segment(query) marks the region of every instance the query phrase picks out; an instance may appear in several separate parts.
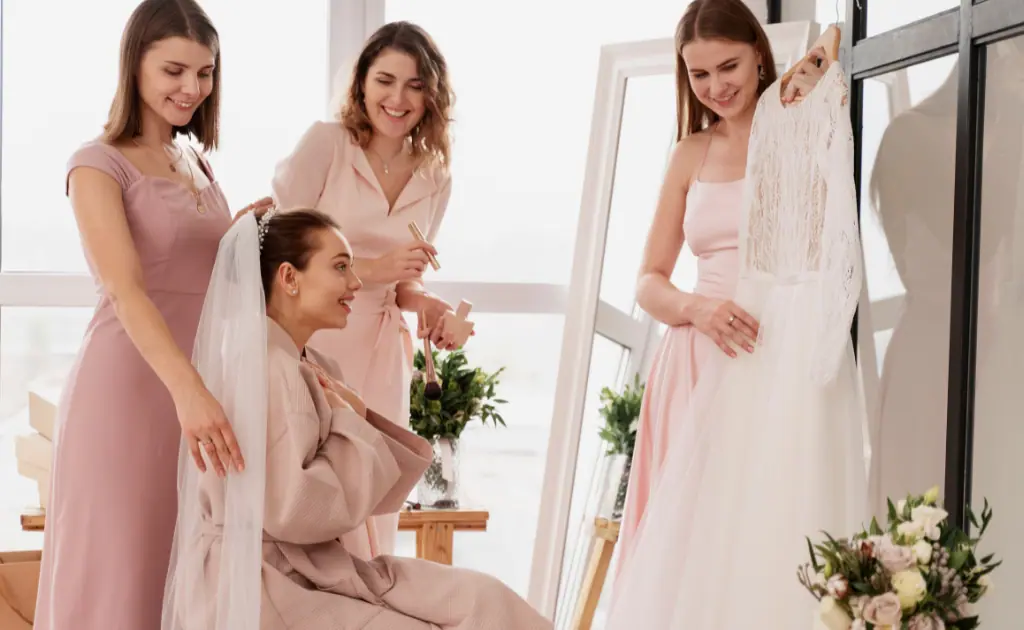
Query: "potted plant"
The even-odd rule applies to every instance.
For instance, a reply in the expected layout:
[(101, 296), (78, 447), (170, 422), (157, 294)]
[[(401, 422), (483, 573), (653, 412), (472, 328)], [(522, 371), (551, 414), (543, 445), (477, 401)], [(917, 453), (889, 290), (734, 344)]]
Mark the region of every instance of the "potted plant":
[(434, 401), (425, 396), (426, 383), (422, 375), (425, 369), (425, 358), (422, 350), (418, 350), (414, 358), (414, 373), (410, 389), (410, 418), (412, 430), (433, 444), (434, 457), (418, 486), (418, 498), (421, 505), (437, 508), (454, 508), (459, 506), (458, 495), (459, 478), (458, 461), (460, 436), (469, 422), (479, 420), (482, 424), (507, 425), (495, 406), (508, 402), (496, 396), (496, 390), (503, 367), (492, 373), (487, 373), (483, 369), (471, 367), (463, 350), (459, 349), (440, 356), (436, 350), (431, 350), (437, 378), (441, 388), (441, 397)]
[(611, 517), (616, 520), (622, 517), (640, 413), (645, 387), (640, 381), (639, 374), (635, 374), (632, 385), (627, 383), (620, 394), (607, 387), (603, 388), (600, 395), (602, 405), (600, 413), (604, 420), (604, 424), (600, 431), (600, 436), (607, 444), (606, 456), (624, 458), (621, 476), (618, 480), (618, 488)]

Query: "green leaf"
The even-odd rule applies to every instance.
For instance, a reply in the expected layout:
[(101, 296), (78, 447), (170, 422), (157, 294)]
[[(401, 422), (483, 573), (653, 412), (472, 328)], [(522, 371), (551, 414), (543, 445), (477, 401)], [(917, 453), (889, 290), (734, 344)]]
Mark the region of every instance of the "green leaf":
[[(470, 367), (467, 356), (461, 348), (444, 354), (431, 350), (437, 375), (442, 386), (441, 400), (431, 401), (424, 399), (425, 385), (422, 379), (413, 379), (410, 385), (410, 425), (417, 434), (427, 439), (445, 437), (457, 439), (468, 424), (473, 421), (479, 421), (482, 425), (507, 426), (494, 405), (508, 404), (506, 400), (496, 396), (496, 389), (500, 382), (499, 375), (504, 371), (504, 367), (490, 373), (478, 367)], [(425, 357), (421, 349), (415, 353), (413, 364), (416, 369), (422, 371), (425, 364)]]

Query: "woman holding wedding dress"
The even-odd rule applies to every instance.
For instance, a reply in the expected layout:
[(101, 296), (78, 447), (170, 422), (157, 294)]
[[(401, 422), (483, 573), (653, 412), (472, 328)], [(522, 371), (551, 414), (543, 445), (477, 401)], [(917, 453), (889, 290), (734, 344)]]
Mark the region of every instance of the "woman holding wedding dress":
[[(682, 428), (678, 425), (707, 360), (715, 353), (752, 352), (759, 323), (732, 301), (738, 267), (738, 229), (751, 125), (756, 104), (763, 91), (776, 80), (776, 68), (767, 36), (748, 7), (740, 0), (696, 0), (689, 5), (676, 31), (677, 69), (678, 144), (673, 150), (654, 220), (649, 233), (637, 291), (637, 303), (653, 318), (669, 326), (653, 363), (643, 401), (619, 543), (618, 575), (628, 562), (635, 535), (663, 465), (671, 435)], [(698, 260), (698, 279), (693, 292), (683, 292), (669, 281), (685, 238)], [(809, 92), (825, 73), (813, 63), (805, 62), (786, 90), (785, 100)]]
[[(796, 580), (795, 568), (807, 558), (804, 536), (823, 530), (845, 533), (867, 517), (867, 472), (862, 439), (866, 421), (849, 332), (862, 278), (847, 86), (839, 64), (825, 62), (821, 70), (808, 58), (784, 91), (775, 79), (766, 38), (747, 8), (737, 0), (699, 0), (689, 6), (677, 30), (681, 137), (705, 127), (709, 130), (683, 139), (673, 156), (647, 250), (640, 304), (660, 319), (690, 325), (718, 346), (720, 353), (694, 335), (708, 350), (681, 357), (678, 329), (670, 332), (648, 384), (646, 422), (661, 427), (660, 471), (646, 483), (647, 503), (627, 549), (605, 630), (644, 628), (652, 630), (732, 630), (751, 628), (813, 628), (814, 601)], [(717, 280), (719, 295), (687, 296), (673, 291), (667, 280), (682, 240), (680, 222), (691, 236), (704, 285)], [(692, 377), (693, 358), (701, 359), (699, 380)]]

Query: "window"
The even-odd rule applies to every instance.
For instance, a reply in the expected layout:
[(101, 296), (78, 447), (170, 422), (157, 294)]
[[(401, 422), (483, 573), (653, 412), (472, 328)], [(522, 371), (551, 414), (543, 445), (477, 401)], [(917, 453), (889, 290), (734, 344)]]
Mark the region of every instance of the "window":
[[(1020, 508), (1018, 482), (1024, 475), (1020, 453), (1024, 446), (1024, 426), (1019, 419), (1024, 400), (1020, 385), (1020, 358), (1024, 351), (1024, 336), (1020, 328), (1024, 305), (1024, 200), (1020, 186), (1024, 165), (1024, 118), (1017, 78), (1024, 48), (1024, 37), (988, 45), (985, 90), (979, 288), (977, 323), (976, 383), (971, 504), (979, 515), (986, 499), (995, 507), (995, 517), (984, 538), (982, 554), (996, 553), (1006, 566), (1022, 566), (1024, 549), (1018, 542), (1018, 533), (1024, 525), (1024, 510)], [(1015, 595), (1024, 591), (1024, 583), (1018, 571), (996, 572), (998, 587), (979, 603), (980, 618), (994, 626), (1013, 626), (1018, 613)]]
[(927, 488), (944, 478), (946, 438), (950, 296), (952, 256), (957, 71), (955, 58), (944, 57), (865, 81), (863, 98), (861, 227), (868, 301), (862, 301), (860, 312), (862, 365), (873, 430), (873, 470), (881, 484), (877, 515), (884, 517), (884, 497), (898, 497)]
[(600, 299), (628, 314), (634, 311), (637, 272), (640, 267), (645, 243), (654, 215), (670, 149), (674, 143), (676, 95), (674, 75), (663, 74), (627, 78), (609, 215), (608, 231), (601, 276)]
[[(432, 35), (448, 61), (456, 96), (452, 199), (436, 245), (446, 261), (436, 279), (452, 281), (568, 283), (585, 166), (600, 46), (613, 42), (671, 36), (686, 3), (660, 2), (645, 5), (643, 12), (628, 4), (609, 2), (594, 4), (523, 2), (497, 5), (463, 0), (429, 4), (414, 0), (387, 0), (386, 19), (416, 21)], [(503, 28), (466, 28), (467, 24), (501, 24)]]
[[(544, 472), (544, 464), (561, 347), (562, 315), (473, 313), (476, 335), (464, 347), (470, 364), (491, 371), (506, 367), (496, 391), (510, 402), (501, 408), (507, 427), (480, 426), (476, 421), (463, 433), (460, 457), (461, 501), (464, 507), (488, 510), (490, 515), (487, 534), (459, 534), (453, 564), (493, 574), (525, 597), (530, 575), (530, 563)], [(405, 314), (411, 329), (416, 330), (415, 315)], [(400, 539), (400, 549), (412, 551), (407, 540)]]
[(328, 43), (327, 38), (328, 0), (304, 0), (290, 3), (287, 11), (264, 9), (241, 12), (236, 0), (204, 0), (203, 5), (219, 31), (222, 49), (222, 129), (221, 148), (211, 160), (231, 208), (235, 211), (270, 193), (270, 183), (276, 164), (292, 151), (303, 133), (314, 121), (323, 119), (328, 97)]
[[(120, 37), (125, 24), (139, 0), (111, 0), (99, 3), (58, 0), (35, 2), (9, 0), (3, 3), (2, 177), (2, 271), (86, 272), (86, 266), (73, 216), (65, 196), (63, 184), (67, 159), (79, 145), (99, 135), (116, 88)], [(306, 0), (292, 4), (288, 11), (238, 11), (235, 2), (212, 0), (203, 3), (221, 36), (223, 77), (222, 148), (212, 161), (233, 209), (237, 209), (268, 193), (273, 165), (290, 151), (306, 127), (323, 116), (327, 93), (327, 0)], [(259, 34), (274, 33), (272, 39)]]
[[(898, 2), (887, 2), (883, 0), (873, 0), (867, 14), (867, 36), (871, 36), (898, 28), (951, 9), (957, 8), (960, 4), (959, 0), (902, 0)], [(841, 18), (845, 22), (845, 12)]]
[(1, 307), (0, 312), (0, 488), (0, 514), (6, 522), (0, 524), (0, 549), (20, 548), (18, 541), (26, 537), (13, 528), (18, 522), (13, 516), (26, 506), (39, 503), (39, 494), (35, 483), (19, 475), (14, 454), (14, 435), (29, 432), (29, 393), (33, 393), (55, 404), (67, 373), (73, 362), (92, 312), (90, 308), (59, 308)]
[(78, 146), (100, 134), (116, 88), (120, 34), (138, 0), (110, 0), (99, 4), (66, 0), (39, 2), (3, 1), (2, 67), (2, 155), (3, 175), (0, 187), (2, 271), (86, 271), (86, 267), (74, 219), (63, 191), (66, 161)]

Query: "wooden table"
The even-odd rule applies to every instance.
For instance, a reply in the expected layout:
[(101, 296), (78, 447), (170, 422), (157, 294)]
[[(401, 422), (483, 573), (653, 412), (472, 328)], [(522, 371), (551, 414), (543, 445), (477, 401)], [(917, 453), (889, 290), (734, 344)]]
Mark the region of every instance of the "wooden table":
[[(403, 510), (399, 516), (399, 531), (416, 531), (416, 557), (447, 565), (452, 565), (454, 541), (454, 532), (459, 531), (486, 531), (489, 515), (488, 511), (459, 509), (447, 510), (426, 510)], [(45, 526), (45, 513), (40, 510), (22, 512), (21, 519), (22, 528), (28, 530), (43, 530)]]
[(416, 531), (416, 557), (447, 565), (452, 565), (454, 541), (454, 532), (459, 531), (486, 531), (489, 515), (488, 511), (455, 509), (449, 510), (425, 510), (403, 510), (399, 517), (399, 531)]

